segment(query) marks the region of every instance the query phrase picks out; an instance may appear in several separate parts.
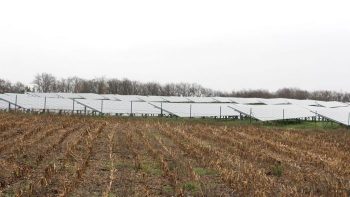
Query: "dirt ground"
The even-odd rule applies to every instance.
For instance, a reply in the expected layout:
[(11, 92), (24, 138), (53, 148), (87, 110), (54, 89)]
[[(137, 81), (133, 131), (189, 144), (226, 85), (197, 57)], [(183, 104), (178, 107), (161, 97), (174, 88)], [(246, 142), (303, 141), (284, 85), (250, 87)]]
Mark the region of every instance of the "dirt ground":
[(179, 122), (160, 119), (83, 117), (50, 115), (35, 115), (8, 113), (0, 113), (0, 196), (167, 196), (316, 196), (350, 196), (350, 131), (345, 129), (327, 131), (282, 129), (278, 128), (265, 128), (254, 126), (232, 126), (191, 122)]

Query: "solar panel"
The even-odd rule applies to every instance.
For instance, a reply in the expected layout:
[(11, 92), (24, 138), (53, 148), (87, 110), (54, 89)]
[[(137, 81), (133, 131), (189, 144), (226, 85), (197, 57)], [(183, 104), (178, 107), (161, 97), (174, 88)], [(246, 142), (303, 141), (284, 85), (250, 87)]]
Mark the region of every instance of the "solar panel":
[(199, 103), (211, 103), (216, 102), (216, 100), (210, 97), (185, 97), (192, 102)]
[[(231, 116), (237, 116), (241, 113), (255, 118), (262, 121), (266, 121), (303, 118), (308, 117), (314, 117), (316, 113), (323, 117), (345, 125), (349, 125), (350, 111), (348, 104), (334, 101), (329, 102), (310, 100), (282, 99), (234, 98), (220, 97), (173, 97), (151, 96), (123, 95), (100, 95), (87, 93), (82, 95), (71, 93), (47, 93), (21, 94), (8, 93), (4, 94), (0, 94), (0, 109), (8, 109), (10, 103), (12, 109), (16, 104), (18, 108), (40, 110), (86, 110), (114, 114), (160, 114), (161, 110), (165, 114), (169, 113), (181, 117), (208, 117)], [(239, 102), (243, 104), (215, 103), (210, 103), (219, 101), (223, 102), (232, 101)], [(249, 103), (263, 103), (266, 105), (249, 105)], [(95, 100), (102, 98), (111, 100)], [(286, 101), (295, 104), (285, 104)], [(80, 98), (84, 95), (87, 99)], [(78, 98), (74, 100), (69, 98)], [(122, 101), (116, 99), (124, 99)]]
[[(0, 95), (0, 98), (7, 101), (12, 103), (13, 104), (17, 104), (20, 108), (36, 110), (44, 110), (42, 109), (51, 110), (73, 110), (73, 100), (71, 99), (58, 98), (42, 97), (36, 97), (30, 96), (26, 94), (13, 94), (9, 95)], [(74, 105), (74, 110), (83, 110), (83, 106), (80, 105), (76, 103)]]
[(153, 106), (145, 102), (137, 102), (119, 101), (103, 100), (81, 99), (77, 99), (76, 101), (93, 110), (99, 112), (113, 114), (160, 114), (161, 111)]
[(231, 116), (237, 116), (240, 114), (235, 111), (229, 108), (228, 108), (226, 104), (208, 103), (150, 103), (153, 105), (171, 114), (175, 115), (179, 117), (210, 117)]
[(17, 95), (22, 95), (24, 94), (12, 93), (4, 93), (4, 95), (11, 96), (11, 97), (15, 97)]
[(226, 103), (232, 103), (233, 101), (227, 97), (211, 97), (215, 100), (217, 101), (215, 102)]
[(133, 107), (132, 113), (141, 114), (161, 114), (161, 110), (158, 109), (148, 103), (144, 102), (133, 102), (133, 106), (132, 109)]
[(263, 103), (256, 98), (243, 98), (233, 97), (228, 98), (233, 102), (235, 103), (244, 104), (265, 104)]
[[(7, 104), (7, 108), (11, 107), (9, 108), (13, 109), (15, 108), (16, 98), (16, 94), (0, 94), (0, 100), (6, 102)], [(18, 107), (22, 107), (17, 105), (16, 109)], [(10, 107), (9, 105), (10, 102)]]
[(106, 99), (111, 100), (120, 101), (115, 95), (111, 94), (102, 94), (102, 96)]
[(169, 96), (163, 96), (162, 98), (166, 100), (167, 102), (178, 103), (187, 103), (192, 101), (189, 100), (185, 97)]
[(327, 102), (323, 101), (316, 101), (317, 104), (324, 107), (332, 108), (343, 107), (347, 107), (348, 105), (348, 104), (340, 102), (334, 101)]
[(0, 101), (0, 109), (5, 110), (3, 109), (8, 109), (9, 106), (8, 102), (1, 100)]
[(261, 102), (267, 105), (283, 105), (290, 104), (290, 102), (288, 100), (280, 98), (273, 98), (271, 99), (257, 99)]
[(39, 97), (34, 97), (23, 94), (12, 94), (8, 95), (1, 95), (0, 97), (4, 100), (5, 100), (13, 104), (16, 104), (18, 107), (26, 109), (44, 109), (45, 98)]
[(281, 120), (294, 119), (312, 117), (316, 115), (307, 109), (298, 106), (292, 105), (247, 105), (237, 104), (233, 104), (228, 106), (233, 109), (234, 109), (239, 112), (252, 117), (261, 121), (268, 121)]
[(144, 102), (143, 100), (139, 98), (141, 96), (135, 95), (115, 95), (116, 98), (121, 101), (125, 101), (132, 102), (130, 101), (137, 102)]
[(99, 100), (103, 100), (107, 99), (103, 96), (98, 94), (90, 93), (81, 93), (77, 94), (77, 95), (85, 99), (90, 99)]
[(60, 98), (76, 99), (80, 99), (83, 98), (83, 97), (75, 93), (58, 93), (57, 94), (59, 97)]
[(24, 93), (29, 96), (39, 97), (36, 93), (32, 92), (26, 92), (28, 93)]
[(12, 102), (12, 96), (5, 94), (0, 94), (0, 100), (4, 100), (8, 102)]
[(55, 98), (59, 98), (60, 96), (56, 93), (27, 93), (25, 94), (29, 96), (40, 97)]
[(86, 99), (75, 99), (76, 102), (88, 108), (87, 110), (92, 111), (94, 111), (101, 112), (102, 102), (103, 104), (104, 100), (100, 100)]
[(310, 106), (319, 106), (319, 104), (314, 100), (305, 100), (291, 99), (287, 99), (288, 101), (289, 102), (294, 105), (303, 106), (301, 107)]
[[(46, 102), (45, 109), (54, 110), (84, 110), (84, 107), (78, 103), (74, 101), (72, 99), (58, 98), (46, 98)], [(74, 104), (72, 103), (74, 102)]]
[(137, 97), (146, 102), (165, 102), (167, 101), (160, 96), (139, 96), (141, 97)]
[(308, 107), (309, 109), (318, 115), (330, 120), (343, 124), (347, 126), (350, 126), (350, 107), (329, 108), (323, 107)]

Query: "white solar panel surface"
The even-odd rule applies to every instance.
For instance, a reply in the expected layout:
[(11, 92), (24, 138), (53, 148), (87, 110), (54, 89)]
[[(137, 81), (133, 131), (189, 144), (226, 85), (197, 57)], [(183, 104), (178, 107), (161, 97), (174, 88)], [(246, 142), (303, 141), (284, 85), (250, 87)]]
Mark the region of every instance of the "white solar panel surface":
[[(236, 116), (240, 114), (235, 110), (247, 115), (252, 114), (252, 117), (262, 121), (268, 121), (309, 117), (315, 116), (315, 113), (334, 121), (345, 125), (349, 125), (350, 117), (350, 107), (348, 104), (334, 101), (329, 102), (310, 100), (282, 99), (261, 99), (251, 98), (203, 97), (172, 97), (150, 96), (124, 95), (101, 95), (86, 93), (88, 94), (60, 93), (37, 93), (19, 94), (8, 93), (4, 94), (0, 94), (0, 103), (0, 109), (8, 109), (8, 103), (17, 104), (20, 108), (39, 110), (45, 109), (54, 110), (73, 110), (73, 100), (70, 98), (80, 98), (83, 96), (89, 99), (76, 99), (74, 106), (74, 110), (84, 110), (84, 105), (94, 110), (101, 112), (101, 106), (103, 113), (140, 114), (161, 114), (160, 106), (162, 105), (163, 109), (163, 114), (170, 113), (182, 117), (219, 117), (221, 108), (221, 116)], [(211, 103), (209, 102), (228, 102), (232, 101), (242, 103), (240, 104), (231, 104)], [(263, 103), (267, 105), (245, 105), (250, 103)], [(286, 101), (294, 104), (285, 105)], [(97, 100), (95, 99), (111, 99), (109, 100)], [(132, 110), (130, 101), (133, 101)], [(314, 107), (316, 106), (325, 106), (323, 107)], [(118, 99), (124, 101), (116, 101)], [(79, 101), (83, 105), (78, 104)], [(191, 101), (196, 103), (189, 103)], [(170, 103), (164, 101), (169, 101)]]
[(140, 99), (146, 102), (165, 102), (167, 101), (160, 96), (142, 96), (138, 98), (140, 98)]
[(301, 107), (312, 106), (318, 106), (319, 104), (314, 100), (303, 100), (291, 99), (287, 99), (288, 101), (289, 102), (294, 105), (303, 106)]
[(82, 104), (82, 105), (87, 107), (87, 110), (91, 110), (101, 112), (101, 108), (103, 107), (104, 100), (100, 100), (88, 99), (75, 99), (76, 102)]
[(12, 99), (15, 97), (5, 94), (0, 94), (0, 100), (6, 100), (4, 101), (12, 102)]
[(138, 114), (160, 114), (160, 110), (145, 102), (132, 102), (132, 108), (131, 106), (131, 102), (125, 101), (120, 101), (102, 100), (82, 99), (75, 100), (99, 112), (115, 114), (117, 113), (126, 114), (131, 114), (129, 113)]
[(212, 97), (216, 102), (227, 103), (232, 103), (233, 102), (230, 98), (226, 97)]
[(38, 97), (42, 97), (53, 98), (59, 98), (60, 96), (56, 93), (27, 93), (26, 95)]
[(169, 102), (179, 103), (183, 103), (192, 102), (189, 100), (185, 97), (169, 96), (163, 96), (162, 98)]
[[(45, 109), (54, 110), (84, 110), (84, 107), (76, 102), (75, 102), (71, 99), (59, 98), (47, 98), (46, 101), (46, 105)], [(73, 102), (74, 102), (74, 106), (73, 107)]]
[(198, 103), (209, 103), (216, 102), (216, 100), (210, 97), (186, 97), (187, 99), (193, 102)]
[[(10, 95), (0, 95), (0, 98), (2, 98), (14, 104), (16, 104), (21, 107), (25, 109), (42, 110), (42, 109), (55, 110), (73, 110), (73, 100), (69, 99), (60, 98), (41, 97), (37, 97), (31, 96), (24, 94), (17, 94), (17, 102), (16, 99), (16, 94), (12, 94)], [(76, 103), (74, 105), (74, 110), (83, 110), (82, 106)], [(45, 98), (46, 98), (46, 102), (45, 103)]]
[(316, 101), (318, 104), (324, 107), (332, 108), (343, 107), (347, 107), (348, 105), (348, 104), (340, 102), (334, 101), (327, 102), (323, 101)]
[(350, 126), (350, 107), (329, 108), (324, 107), (308, 107), (310, 110), (321, 116), (334, 121), (345, 125)]
[[(45, 103), (45, 98), (43, 97), (34, 97), (23, 94), (19, 94), (17, 95), (14, 94), (10, 95), (3, 95), (0, 97), (14, 104), (17, 104), (17, 106), (27, 109), (44, 109)], [(16, 99), (16, 95), (17, 97), (17, 102)]]
[(137, 102), (144, 102), (142, 99), (138, 98), (140, 96), (136, 95), (115, 95), (115, 97), (121, 101), (125, 101), (132, 102), (130, 101)]
[(77, 95), (85, 99), (91, 99), (98, 100), (102, 100), (107, 99), (103, 96), (98, 94), (90, 93), (80, 93)]
[(133, 102), (133, 113), (142, 114), (161, 114), (161, 111), (148, 103), (144, 102)]
[(29, 96), (39, 97), (36, 93), (30, 92), (26, 92), (28, 93), (24, 93)]
[(270, 99), (257, 99), (261, 102), (267, 105), (281, 105), (290, 104), (288, 100), (280, 98), (274, 98)]
[(84, 97), (77, 95), (79, 94), (73, 93), (57, 93), (57, 95), (61, 98), (76, 99), (80, 99)]
[(0, 100), (0, 109), (8, 109), (9, 105), (8, 106), (8, 102), (7, 102)]
[(4, 93), (4, 95), (11, 96), (12, 97), (18, 95), (22, 95), (24, 94), (12, 93)]
[(180, 117), (219, 117), (220, 115), (220, 106), (221, 108), (221, 116), (237, 116), (240, 114), (235, 111), (229, 108), (228, 108), (226, 104), (208, 103), (155, 103), (150, 103), (160, 108), (164, 109), (163, 110)]
[(307, 109), (298, 106), (292, 105), (249, 105), (235, 104), (231, 104), (233, 105), (229, 105), (229, 107), (249, 116), (250, 115), (255, 118), (262, 121), (284, 120), (285, 119), (295, 119), (299, 118), (312, 117), (316, 115)]
[(256, 98), (243, 98), (233, 97), (228, 98), (233, 102), (235, 103), (244, 104), (264, 104)]
[(105, 97), (104, 98), (109, 100), (120, 101), (115, 95), (111, 94), (102, 94), (101, 96)]

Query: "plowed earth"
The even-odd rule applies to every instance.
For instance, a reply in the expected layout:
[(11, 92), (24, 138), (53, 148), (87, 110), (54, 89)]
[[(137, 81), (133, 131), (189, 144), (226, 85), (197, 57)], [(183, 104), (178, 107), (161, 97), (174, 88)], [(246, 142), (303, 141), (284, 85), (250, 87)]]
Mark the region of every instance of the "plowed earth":
[(317, 196), (350, 196), (350, 130), (321, 131), (303, 130), (287, 130), (266, 128), (251, 126), (230, 126), (188, 122), (167, 121), (160, 119), (75, 117), (51, 115), (35, 115), (0, 113), (0, 196), (134, 196), (276, 196), (302, 196), (306, 195)]

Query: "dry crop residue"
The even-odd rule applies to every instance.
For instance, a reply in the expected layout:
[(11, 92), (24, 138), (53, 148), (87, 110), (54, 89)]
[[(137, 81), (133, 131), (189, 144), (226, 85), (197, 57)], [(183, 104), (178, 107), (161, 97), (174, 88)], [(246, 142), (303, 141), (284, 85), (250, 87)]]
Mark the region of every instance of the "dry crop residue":
[(231, 126), (206, 124), (202, 123), (169, 121), (158, 119), (84, 117), (49, 115), (33, 115), (9, 113), (0, 113), (0, 195), (37, 196), (234, 196), (285, 196), (289, 195), (334, 196), (350, 196), (350, 132), (346, 130), (323, 131), (270, 129), (251, 126)]

